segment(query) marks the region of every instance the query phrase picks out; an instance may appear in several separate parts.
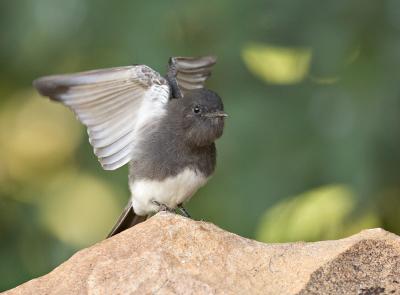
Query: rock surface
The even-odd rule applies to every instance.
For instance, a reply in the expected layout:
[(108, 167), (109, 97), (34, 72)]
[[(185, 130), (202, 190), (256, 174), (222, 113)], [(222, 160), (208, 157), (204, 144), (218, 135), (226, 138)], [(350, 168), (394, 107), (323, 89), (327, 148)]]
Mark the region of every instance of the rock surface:
[(244, 238), (225, 231), (209, 223), (194, 221), (169, 213), (160, 213), (152, 218), (120, 234), (77, 253), (64, 263), (45, 276), (32, 280), (16, 288), (3, 293), (8, 295), (21, 294), (364, 294), (400, 294), (400, 237), (380, 229), (367, 230), (346, 239), (311, 243), (266, 244)]

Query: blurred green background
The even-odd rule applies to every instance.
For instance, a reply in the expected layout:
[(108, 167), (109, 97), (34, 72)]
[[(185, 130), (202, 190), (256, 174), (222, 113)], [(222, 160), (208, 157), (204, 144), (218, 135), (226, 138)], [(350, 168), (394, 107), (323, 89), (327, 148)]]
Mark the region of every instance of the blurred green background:
[(400, 1), (343, 0), (331, 1), (291, 1), (273, 0), (251, 1), (189, 1), (20, 0), (0, 1), (0, 290), (4, 290), (48, 272), (78, 250), (103, 239), (129, 197), (126, 167), (113, 172), (103, 171), (92, 152), (85, 131), (67, 108), (39, 97), (31, 86), (32, 79), (43, 75), (141, 63), (163, 72), (169, 56), (217, 54), (219, 61), (207, 86), (223, 96), (226, 109), (230, 115), (223, 138), (218, 141), (218, 168), (212, 180), (189, 203), (188, 208), (195, 219), (204, 219), (235, 233), (267, 242), (331, 239), (340, 238), (370, 227), (382, 227), (400, 235)]

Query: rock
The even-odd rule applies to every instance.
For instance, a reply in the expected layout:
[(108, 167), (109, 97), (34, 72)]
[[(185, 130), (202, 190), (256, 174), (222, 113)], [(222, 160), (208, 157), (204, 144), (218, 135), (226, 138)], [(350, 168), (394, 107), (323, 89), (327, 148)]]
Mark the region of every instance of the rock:
[(367, 230), (346, 239), (311, 243), (266, 244), (244, 238), (225, 231), (209, 223), (191, 220), (180, 216), (168, 213), (160, 213), (150, 219), (120, 234), (77, 253), (64, 263), (45, 276), (32, 280), (16, 288), (3, 293), (8, 295), (21, 294), (364, 294), (400, 294), (400, 237), (380, 229)]

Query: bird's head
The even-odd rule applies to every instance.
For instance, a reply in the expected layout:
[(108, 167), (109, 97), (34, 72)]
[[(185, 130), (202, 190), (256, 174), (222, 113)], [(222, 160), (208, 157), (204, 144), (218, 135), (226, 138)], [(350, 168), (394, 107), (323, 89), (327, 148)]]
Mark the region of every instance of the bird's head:
[(180, 105), (185, 139), (190, 145), (199, 146), (205, 146), (212, 143), (222, 135), (224, 126), (224, 121), (227, 115), (224, 111), (222, 100), (215, 92), (202, 88), (204, 89), (197, 89), (186, 92), (184, 97), (177, 100)]

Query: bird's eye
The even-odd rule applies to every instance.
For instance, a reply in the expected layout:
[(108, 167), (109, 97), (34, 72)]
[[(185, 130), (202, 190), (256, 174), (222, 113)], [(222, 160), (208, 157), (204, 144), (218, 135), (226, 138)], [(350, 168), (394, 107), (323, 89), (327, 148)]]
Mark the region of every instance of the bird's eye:
[(201, 111), (199, 106), (195, 106), (193, 109), (193, 111), (195, 114), (199, 114), (200, 112)]

